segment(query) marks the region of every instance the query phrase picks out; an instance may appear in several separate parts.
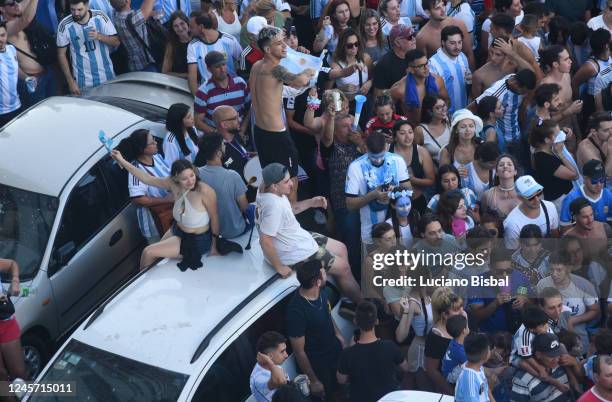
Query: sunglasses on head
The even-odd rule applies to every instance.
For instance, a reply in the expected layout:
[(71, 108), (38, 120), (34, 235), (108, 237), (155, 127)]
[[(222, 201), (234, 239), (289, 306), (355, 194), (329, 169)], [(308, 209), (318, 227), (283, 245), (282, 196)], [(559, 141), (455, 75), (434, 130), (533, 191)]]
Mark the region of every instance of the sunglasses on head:
[(596, 179), (595, 178), (591, 178), (590, 181), (592, 185), (603, 184), (605, 184), (606, 180), (605, 176), (600, 178)]
[(359, 47), (359, 43), (358, 42), (355, 42), (351, 43), (346, 43), (346, 48), (349, 49), (357, 48)]

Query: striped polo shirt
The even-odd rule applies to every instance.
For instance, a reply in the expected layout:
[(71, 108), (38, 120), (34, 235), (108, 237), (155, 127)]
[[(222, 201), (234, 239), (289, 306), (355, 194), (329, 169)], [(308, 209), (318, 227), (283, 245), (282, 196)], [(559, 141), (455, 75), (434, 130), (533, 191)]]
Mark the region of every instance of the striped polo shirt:
[[(514, 376), (510, 400), (516, 402), (564, 402), (570, 400), (569, 395), (565, 394), (553, 385), (544, 382), (525, 371), (519, 369)], [(558, 366), (552, 370), (551, 377), (561, 383), (569, 385), (568, 377), (563, 367)]]
[(199, 114), (204, 114), (204, 121), (209, 125), (214, 127), (214, 123), (212, 119), (212, 115), (216, 107), (223, 105), (231, 106), (237, 111), (240, 116), (244, 116), (244, 110), (247, 103), (250, 102), (250, 93), (246, 82), (242, 78), (229, 75), (227, 88), (223, 88), (219, 86), (211, 79), (204, 84), (200, 86), (196, 93), (194, 103), (194, 111)]
[(488, 88), (475, 100), (478, 104), (485, 96), (493, 96), (500, 100), (504, 106), (505, 110), (503, 117), (497, 120), (497, 128), (504, 133), (504, 139), (508, 142), (518, 141), (521, 135), (519, 122), (518, 120), (519, 108), (523, 99), (523, 95), (516, 94), (509, 88), (507, 82), (516, 74), (510, 74), (497, 81)]
[(16, 51), (15, 47), (9, 44), (7, 44), (4, 51), (0, 51), (0, 115), (7, 114), (12, 112), (20, 108), (21, 104), (17, 89), (18, 75), (18, 65)]

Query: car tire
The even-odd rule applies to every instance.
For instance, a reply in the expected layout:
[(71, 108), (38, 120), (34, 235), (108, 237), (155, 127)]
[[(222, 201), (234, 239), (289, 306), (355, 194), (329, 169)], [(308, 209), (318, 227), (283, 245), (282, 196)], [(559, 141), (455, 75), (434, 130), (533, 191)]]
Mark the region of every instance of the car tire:
[(31, 333), (27, 333), (21, 339), (23, 355), (26, 366), (26, 370), (31, 380), (34, 380), (43, 369), (49, 358), (49, 345), (45, 340), (36, 334)]

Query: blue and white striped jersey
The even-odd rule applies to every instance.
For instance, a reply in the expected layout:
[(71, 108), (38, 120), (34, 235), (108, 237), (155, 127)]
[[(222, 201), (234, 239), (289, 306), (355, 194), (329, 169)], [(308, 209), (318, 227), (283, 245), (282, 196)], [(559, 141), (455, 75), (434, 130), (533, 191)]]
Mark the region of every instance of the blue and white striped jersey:
[(464, 22), (469, 33), (473, 32), (475, 23), (475, 14), (472, 8), (468, 2), (464, 1), (456, 7), (452, 7), (451, 3), (447, 2), (446, 6), (446, 10), (447, 16), (456, 18)]
[[(165, 197), (168, 193), (164, 190), (154, 186), (150, 186), (142, 182), (130, 173), (128, 173), (128, 188), (130, 197), (135, 198), (143, 196), (154, 198), (160, 198)], [(147, 238), (156, 236), (160, 236), (155, 225), (152, 215), (147, 207), (139, 206), (136, 210), (139, 225), (142, 235)], [(170, 168), (164, 161), (161, 155), (157, 154), (153, 156), (153, 164), (149, 166), (134, 160), (133, 165), (153, 176), (161, 178), (170, 176)]]
[(476, 371), (464, 365), (455, 387), (455, 402), (490, 402), (488, 383), (483, 369), (481, 366), (480, 371)]
[(168, 132), (163, 141), (163, 149), (165, 162), (170, 168), (176, 160), (185, 159), (193, 163), (199, 150), (198, 146), (193, 141), (188, 134), (185, 138), (185, 142), (187, 147), (190, 151), (189, 155), (184, 155), (181, 149), (174, 133)]
[[(385, 37), (388, 37), (393, 27), (388, 21), (383, 17), (381, 17), (381, 28), (380, 26), (381, 31)], [(407, 16), (401, 16), (397, 24), (398, 25), (405, 25), (409, 27), (412, 27), (412, 23), (410, 18)]]
[(190, 16), (192, 10), (190, 0), (157, 0), (154, 6), (154, 10), (159, 13), (161, 22), (165, 23), (169, 20), (172, 13), (178, 10), (180, 4), (180, 10), (184, 12), (186, 16)]
[(596, 90), (598, 78), (604, 77), (610, 73), (612, 66), (612, 56), (607, 60), (603, 60), (592, 58), (587, 61), (593, 64), (593, 65), (597, 64), (596, 71), (597, 69), (597, 74), (588, 80), (587, 89), (587, 93), (593, 97), (597, 92)]
[(110, 47), (99, 40), (88, 40), (87, 31), (92, 28), (96, 29), (99, 33), (110, 36), (118, 34), (110, 18), (100, 10), (89, 10), (90, 16), (88, 24), (81, 24), (73, 20), (71, 15), (64, 18), (58, 26), (57, 41), (57, 47), (63, 47), (70, 46), (72, 66), (72, 73), (79, 88), (95, 87), (115, 77), (112, 61), (110, 57)]
[(504, 133), (504, 138), (507, 142), (518, 141), (520, 138), (521, 133), (518, 119), (519, 109), (524, 96), (513, 92), (508, 86), (507, 81), (515, 75), (513, 74), (509, 74), (496, 82), (488, 88), (476, 99), (476, 103), (479, 103), (485, 96), (494, 96), (501, 101), (505, 109), (504, 116), (500, 119), (497, 120), (497, 125), (500, 131)]
[(205, 63), (205, 56), (212, 51), (218, 51), (227, 55), (227, 65), (228, 73), (233, 76), (238, 76), (235, 64), (239, 65), (241, 58), (242, 48), (237, 40), (231, 35), (219, 31), (219, 37), (215, 42), (211, 43), (204, 42), (199, 38), (192, 39), (187, 48), (187, 64), (197, 64), (201, 80), (200, 79), (199, 85), (208, 81), (211, 76)]
[(109, 0), (90, 0), (89, 3), (89, 8), (92, 10), (99, 10), (112, 19), (114, 18), (115, 11), (113, 7), (111, 5)]
[(467, 72), (471, 73), (467, 58), (462, 51), (457, 58), (452, 58), (448, 55), (440, 48), (429, 60), (430, 71), (436, 74), (443, 78), (451, 103), (448, 111), (451, 115), (457, 110), (465, 108), (468, 103), (468, 95), (466, 87), (465, 78)]
[(18, 75), (18, 64), (15, 46), (7, 44), (4, 51), (0, 51), (0, 115), (7, 114), (12, 112), (20, 108), (21, 104), (17, 89)]

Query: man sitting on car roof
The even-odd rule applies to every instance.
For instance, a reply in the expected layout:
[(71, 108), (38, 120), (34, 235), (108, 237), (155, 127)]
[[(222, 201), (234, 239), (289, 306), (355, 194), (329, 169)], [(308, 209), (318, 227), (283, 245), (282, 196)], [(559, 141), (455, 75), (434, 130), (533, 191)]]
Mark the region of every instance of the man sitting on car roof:
[(346, 246), (340, 242), (317, 233), (305, 231), (294, 216), (310, 208), (327, 208), (326, 198), (320, 196), (297, 202), (292, 207), (287, 197), (291, 192), (293, 185), (287, 167), (277, 163), (273, 163), (266, 166), (262, 172), (263, 182), (259, 189), (256, 200), (256, 222), (260, 236), (260, 243), (266, 258), (276, 271), (284, 278), (290, 276), (297, 263), (315, 260), (321, 261), (326, 271), (336, 279), (343, 293), (357, 303), (362, 299), (360, 289), (350, 270)]

